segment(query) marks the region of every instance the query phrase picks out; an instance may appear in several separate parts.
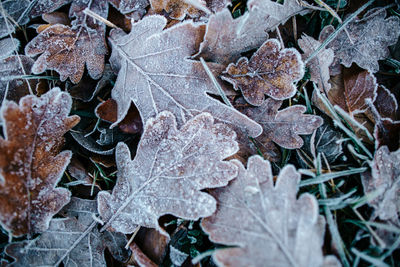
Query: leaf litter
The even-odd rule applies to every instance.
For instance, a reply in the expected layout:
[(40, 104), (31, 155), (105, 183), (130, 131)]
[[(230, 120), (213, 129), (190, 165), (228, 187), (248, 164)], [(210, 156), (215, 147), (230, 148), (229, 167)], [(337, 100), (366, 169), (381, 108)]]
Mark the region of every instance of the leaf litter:
[(395, 264), (399, 249), (399, 179), (400, 119), (398, 84), (400, 65), (396, 51), (400, 32), (399, 5), (369, 2), (365, 4), (347, 1), (316, 1), (226, 0), (108, 0), (54, 0), (16, 1), (4, 0), (0, 6), (0, 94), (1, 98), (0, 175), (1, 264), (19, 266), (198, 266), (355, 266), (359, 265), (390, 266)]

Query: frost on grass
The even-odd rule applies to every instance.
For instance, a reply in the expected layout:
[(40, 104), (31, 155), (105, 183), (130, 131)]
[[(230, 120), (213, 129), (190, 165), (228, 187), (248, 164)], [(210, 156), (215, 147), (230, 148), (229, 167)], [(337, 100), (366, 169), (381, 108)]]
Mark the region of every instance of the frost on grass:
[(304, 192), (297, 200), (298, 186), (300, 175), (292, 165), (285, 166), (281, 171), (275, 183), (271, 170), (270, 163), (257, 156), (253, 156), (248, 160), (247, 171), (242, 164), (236, 160), (231, 161), (239, 167), (239, 174), (226, 188), (212, 190), (212, 194), (218, 201), (216, 214), (204, 219), (201, 224), (204, 231), (208, 232), (210, 241), (236, 247), (216, 250), (213, 257), (218, 266), (297, 266), (301, 267), (320, 266), (340, 266), (338, 260), (332, 256), (324, 257), (322, 251), (324, 239), (325, 221), (323, 217), (319, 215), (317, 199), (312, 195)]
[(371, 167), (371, 173), (366, 173), (362, 175), (362, 179), (364, 190), (366, 194), (379, 190), (380, 194), (375, 198), (370, 201), (370, 205), (375, 209), (375, 216), (382, 220), (388, 220), (399, 223), (398, 217), (400, 210), (400, 149), (394, 152), (389, 151), (388, 147), (382, 146), (376, 152)]
[[(324, 92), (328, 92), (330, 90), (331, 86), (329, 82), (330, 77), (329, 66), (333, 63), (334, 57), (334, 53), (332, 49), (323, 49), (306, 65), (309, 69), (311, 78), (309, 79), (317, 84), (319, 89)], [(298, 40), (298, 46), (302, 49), (304, 53), (302, 56), (305, 61), (322, 43), (316, 40), (309, 36), (305, 35)]]
[(20, 79), (20, 77), (26, 74), (27, 75), (31, 74), (31, 69), (34, 62), (31, 58), (25, 56), (19, 55), (21, 56), (11, 56), (0, 60), (0, 106), (4, 99), (18, 101), (20, 98), (29, 93), (29, 86), (34, 92), (37, 82), (37, 80)]
[(140, 21), (132, 25), (132, 30), (128, 35), (116, 30), (112, 30), (110, 41), (113, 51), (110, 60), (112, 67), (119, 70), (118, 77), (112, 92), (112, 98), (118, 103), (118, 119), (114, 124), (118, 124), (126, 115), (133, 100), (144, 122), (153, 117), (163, 110), (167, 110), (173, 113), (176, 117), (179, 125), (182, 125), (185, 121), (202, 112), (209, 112), (220, 121), (241, 126), (243, 130), (251, 136), (258, 136), (261, 132), (260, 126), (230, 107), (223, 104), (219, 101), (208, 96), (207, 91), (219, 95), (217, 90), (200, 63), (186, 58), (195, 53), (197, 40), (201, 39), (203, 35), (201, 25), (197, 25), (190, 22), (184, 22), (166, 30), (163, 30), (167, 22), (165, 18), (160, 16), (147, 16)]
[(135, 159), (131, 160), (129, 149), (125, 144), (121, 143), (116, 148), (116, 160), (118, 171), (118, 181), (111, 194), (105, 191), (100, 192), (98, 196), (99, 212), (102, 218), (106, 223), (105, 228), (110, 227), (118, 232), (127, 233), (133, 232), (137, 226), (156, 228), (162, 232), (158, 224), (158, 217), (167, 214), (172, 214), (181, 218), (194, 220), (211, 215), (216, 209), (216, 200), (208, 194), (199, 190), (224, 186), (237, 175), (237, 168), (231, 163), (223, 160), (237, 152), (238, 146), (235, 140), (236, 134), (224, 124), (214, 123), (213, 117), (207, 113), (203, 113), (190, 120), (178, 130), (176, 119), (172, 113), (166, 111), (160, 113), (157, 117), (148, 121), (138, 147)]
[(70, 26), (56, 24), (51, 26), (39, 33), (39, 35), (29, 42), (25, 48), (26, 55), (33, 57), (39, 55), (32, 69), (33, 73), (38, 74), (43, 72), (48, 69), (57, 71), (60, 75), (60, 80), (65, 81), (68, 77), (74, 83), (78, 83), (82, 77), (86, 66), (90, 75), (93, 79), (97, 79), (101, 77), (104, 69), (104, 58), (107, 51), (105, 40), (105, 25), (84, 14), (83, 10), (87, 8), (103, 17), (107, 17), (108, 11), (108, 6), (107, 2), (99, 0), (90, 1), (87, 0), (83, 1), (75, 1), (71, 4), (69, 17), (75, 17)]
[(14, 32), (15, 30), (15, 22), (21, 25), (26, 24), (29, 20), (28, 15), (26, 11), (30, 4), (30, 0), (17, 0), (19, 1), (11, 0), (4, 0), (0, 3), (3, 9), (0, 9), (0, 39)]
[(208, 23), (204, 40), (201, 45), (199, 55), (208, 61), (216, 62), (224, 64), (227, 64), (240, 58), (241, 53), (257, 48), (262, 45), (268, 37), (268, 32), (275, 29), (279, 25), (284, 23), (291, 17), (297, 14), (303, 13), (308, 13), (306, 9), (298, 4), (296, 0), (285, 0), (283, 4), (278, 3), (270, 0), (253, 0), (248, 2), (247, 6), (248, 12), (234, 20), (229, 10), (225, 9), (211, 16)]
[(275, 143), (284, 148), (291, 149), (301, 148), (303, 145), (303, 139), (298, 135), (305, 135), (310, 134), (320, 126), (322, 125), (323, 121), (321, 117), (314, 115), (304, 114), (306, 107), (301, 105), (294, 105), (278, 111), (283, 102), (269, 98), (259, 107), (254, 107), (241, 105), (237, 105), (237, 109), (258, 123), (263, 127), (263, 133), (254, 139), (264, 147), (269, 149), (263, 150), (267, 158), (271, 158), (275, 161), (278, 159), (275, 155), (280, 153), (274, 144)]
[(6, 253), (16, 260), (10, 266), (58, 266), (62, 263), (67, 267), (81, 266), (86, 267), (101, 267), (106, 266), (106, 261), (104, 256), (104, 252), (107, 247), (113, 257), (122, 262), (128, 260), (129, 252), (123, 248), (127, 241), (125, 235), (106, 231), (102, 233), (99, 232), (96, 221), (93, 221), (92, 214), (97, 214), (96, 200), (87, 200), (76, 198), (72, 198), (70, 203), (61, 212), (66, 218), (51, 219), (49, 229), (35, 239), (9, 244), (6, 249)]
[(223, 74), (222, 79), (227, 81), (233, 84), (236, 90), (241, 90), (246, 101), (253, 105), (260, 106), (264, 102), (265, 94), (275, 99), (281, 100), (293, 97), (297, 90), (294, 83), (300, 80), (304, 75), (303, 64), (301, 57), (297, 50), (293, 49), (281, 49), (279, 42), (275, 39), (269, 39), (263, 44), (249, 60), (244, 57), (240, 58), (236, 64), (230, 63)]
[(61, 92), (59, 88), (55, 88), (38, 98), (32, 95), (23, 97), (18, 105), (14, 102), (7, 102), (3, 104), (2, 113), (4, 123), (4, 133), (5, 139), (0, 138), (0, 175), (2, 182), (0, 186), (0, 219), (1, 225), (15, 236), (43, 232), (48, 228), (50, 219), (70, 200), (70, 192), (63, 188), (55, 188), (69, 162), (72, 153), (68, 151), (60, 152), (64, 142), (63, 135), (80, 121), (78, 116), (68, 116), (72, 102), (68, 94)]
[[(341, 31), (337, 36), (327, 47), (333, 49), (336, 57), (340, 59), (340, 63), (349, 68), (353, 62), (362, 68), (368, 70), (373, 73), (377, 72), (379, 68), (378, 60), (382, 60), (389, 56), (388, 46), (395, 44), (400, 34), (400, 18), (393, 16), (385, 19), (386, 15), (386, 10), (383, 8), (376, 8), (367, 12), (362, 19), (356, 19), (350, 22), (346, 27), (347, 31)], [(321, 33), (321, 37), (325, 36), (334, 31), (333, 26), (329, 25), (324, 28)]]

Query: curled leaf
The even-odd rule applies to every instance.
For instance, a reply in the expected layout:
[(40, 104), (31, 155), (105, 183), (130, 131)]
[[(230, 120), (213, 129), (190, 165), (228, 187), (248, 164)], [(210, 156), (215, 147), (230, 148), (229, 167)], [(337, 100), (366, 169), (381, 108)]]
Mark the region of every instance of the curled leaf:
[(160, 113), (156, 118), (148, 121), (138, 147), (135, 159), (131, 160), (128, 147), (122, 143), (117, 146), (116, 153), (116, 160), (118, 171), (118, 181), (111, 194), (104, 191), (99, 193), (98, 197), (99, 213), (106, 224), (104, 228), (110, 227), (119, 232), (132, 233), (138, 225), (157, 229), (163, 232), (158, 223), (158, 217), (169, 213), (182, 218), (195, 220), (199, 218), (211, 215), (215, 210), (215, 200), (209, 194), (199, 191), (203, 189), (219, 187), (226, 185), (228, 181), (234, 178), (237, 172), (236, 166), (223, 160), (235, 153), (238, 149), (235, 139), (236, 134), (225, 125), (214, 122), (213, 117), (207, 113), (203, 113), (190, 120), (178, 131), (176, 119), (173, 114), (165, 111)]
[(312, 195), (304, 192), (297, 200), (298, 186), (300, 175), (293, 166), (287, 165), (281, 171), (275, 183), (271, 170), (270, 163), (257, 156), (252, 156), (248, 162), (247, 169), (239, 162), (235, 160), (231, 161), (239, 168), (239, 174), (227, 187), (213, 190), (212, 194), (218, 201), (217, 212), (210, 217), (203, 219), (201, 228), (208, 233), (211, 241), (236, 247), (217, 250), (213, 257), (218, 266), (322, 266), (330, 264), (329, 266), (340, 266), (338, 260), (332, 256), (323, 257), (322, 248), (324, 236), (325, 219), (319, 215), (317, 199)]
[(23, 97), (20, 101), (19, 105), (13, 102), (6, 102), (2, 109), (2, 115), (5, 122), (4, 134), (5, 139), (0, 138), (0, 176), (2, 180), (0, 187), (0, 219), (1, 225), (15, 236), (43, 232), (48, 228), (50, 220), (61, 208), (69, 202), (70, 192), (63, 188), (55, 188), (71, 158), (71, 151), (60, 152), (64, 142), (63, 135), (80, 121), (78, 116), (68, 116), (72, 102), (71, 97), (66, 93), (61, 92), (59, 88), (55, 88), (39, 98), (31, 95)]
[(239, 59), (236, 64), (230, 63), (221, 78), (233, 84), (236, 90), (240, 89), (247, 102), (253, 105), (259, 106), (263, 103), (265, 94), (275, 99), (280, 100), (286, 99), (291, 97), (297, 92), (296, 87), (293, 83), (301, 79), (304, 75), (303, 64), (301, 57), (297, 50), (293, 49), (281, 49), (280, 44), (277, 39), (270, 39), (265, 42), (249, 60), (244, 57)]

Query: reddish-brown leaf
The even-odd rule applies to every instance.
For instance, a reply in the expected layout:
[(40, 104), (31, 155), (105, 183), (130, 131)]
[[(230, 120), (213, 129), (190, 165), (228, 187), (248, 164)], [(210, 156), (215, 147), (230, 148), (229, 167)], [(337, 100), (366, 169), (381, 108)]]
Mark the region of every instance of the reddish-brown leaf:
[(291, 48), (287, 49), (281, 49), (280, 44), (277, 39), (270, 39), (265, 42), (249, 60), (244, 57), (239, 59), (236, 64), (230, 63), (221, 78), (233, 84), (236, 90), (240, 89), (247, 102), (253, 105), (259, 106), (263, 103), (265, 94), (275, 99), (280, 100), (286, 99), (292, 97), (296, 92), (296, 87), (294, 83), (302, 78), (304, 74), (304, 67), (300, 55), (297, 50)]
[(5, 123), (4, 133), (5, 139), (0, 138), (0, 173), (3, 181), (0, 187), (0, 217), (1, 225), (15, 236), (37, 233), (44, 231), (48, 228), (50, 220), (70, 199), (70, 192), (63, 188), (55, 188), (71, 157), (71, 151), (60, 152), (64, 142), (63, 135), (80, 121), (78, 116), (68, 116), (72, 102), (70, 96), (66, 93), (61, 92), (59, 88), (55, 88), (39, 98), (31, 95), (22, 98), (19, 105), (13, 102), (6, 102), (3, 107), (2, 113)]
[(202, 221), (202, 228), (206, 231), (213, 242), (236, 247), (216, 250), (213, 257), (218, 266), (297, 266), (301, 267), (320, 266), (341, 266), (334, 256), (324, 256), (322, 251), (325, 223), (324, 217), (319, 215), (317, 200), (313, 195), (306, 193), (297, 198), (300, 175), (292, 165), (285, 166), (281, 171), (275, 183), (272, 173), (270, 163), (257, 156), (253, 156), (248, 160), (247, 169), (239, 162), (235, 160), (231, 161), (239, 167), (239, 173), (236, 179), (232, 180), (227, 187), (212, 190), (212, 194), (218, 201), (216, 213)]
[(100, 78), (104, 69), (104, 58), (107, 51), (105, 40), (105, 25), (96, 21), (83, 13), (84, 8), (88, 8), (102, 17), (106, 17), (108, 12), (108, 5), (106, 1), (95, 0), (88, 3), (79, 1), (75, 1), (71, 4), (70, 13), (70, 17), (75, 17), (71, 27), (65, 25), (57, 24), (47, 28), (25, 46), (25, 53), (29, 56), (35, 56), (40, 54), (31, 71), (36, 74), (42, 73), (47, 69), (55, 70), (60, 74), (60, 78), (63, 82), (69, 77), (73, 83), (78, 83), (83, 76), (85, 64), (90, 75), (94, 80)]

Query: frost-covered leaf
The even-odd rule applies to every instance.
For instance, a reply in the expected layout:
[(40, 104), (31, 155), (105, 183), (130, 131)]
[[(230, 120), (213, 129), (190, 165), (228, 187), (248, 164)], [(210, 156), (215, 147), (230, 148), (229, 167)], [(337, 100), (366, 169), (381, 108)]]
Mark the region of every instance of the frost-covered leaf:
[(382, 146), (376, 152), (372, 164), (371, 163), (372, 173), (367, 173), (362, 175), (362, 179), (364, 190), (366, 194), (370, 193), (376, 190), (381, 190), (378, 196), (370, 201), (370, 205), (375, 209), (375, 216), (380, 218), (382, 220), (387, 220), (398, 221), (400, 209), (400, 149), (394, 152), (389, 151), (388, 147)]
[[(307, 66), (309, 69), (311, 77), (310, 80), (317, 83), (319, 89), (324, 92), (328, 92), (330, 90), (331, 86), (328, 81), (330, 79), (329, 66), (333, 63), (334, 57), (334, 53), (332, 49), (322, 49), (312, 60), (308, 62)], [(297, 41), (299, 46), (303, 51), (305, 53), (302, 55), (303, 59), (307, 59), (322, 43), (316, 40), (309, 36), (305, 35)]]
[(0, 2), (2, 8), (0, 11), (0, 39), (14, 32), (15, 30), (15, 22), (21, 25), (26, 24), (29, 20), (27, 12), (28, 8), (30, 5), (30, 0), (4, 0)]
[[(170, 18), (179, 20), (183, 20), (186, 15), (187, 15), (192, 18), (199, 17), (204, 13), (199, 10), (193, 6), (188, 4), (183, 0), (150, 0), (151, 6), (155, 12), (160, 13), (164, 10), (168, 13)], [(206, 2), (203, 0), (193, 0), (195, 1), (206, 8)]]
[(279, 25), (284, 23), (291, 17), (297, 14), (308, 12), (304, 7), (300, 6), (296, 0), (285, 0), (283, 4), (278, 3), (270, 0), (252, 0), (247, 3), (248, 13), (234, 20), (229, 10), (225, 9), (211, 16), (207, 25), (206, 34), (203, 42), (200, 47), (199, 55), (208, 61), (216, 62), (226, 64), (235, 61), (240, 58), (241, 53), (260, 47), (268, 37), (268, 31), (273, 30)]
[(104, 255), (104, 251), (107, 247), (115, 259), (122, 261), (128, 260), (129, 252), (123, 248), (127, 241), (125, 235), (106, 231), (101, 234), (97, 228), (97, 222), (93, 220), (92, 214), (97, 214), (96, 200), (87, 200), (76, 198), (72, 198), (70, 204), (63, 209), (62, 213), (65, 214), (65, 218), (51, 219), (49, 229), (38, 237), (32, 240), (28, 240), (8, 245), (5, 252), (16, 260), (11, 266), (57, 266), (62, 263), (67, 267), (82, 266), (95, 267), (106, 266), (106, 261)]
[(158, 217), (167, 214), (172, 214), (181, 218), (196, 220), (201, 217), (209, 216), (215, 211), (216, 205), (215, 199), (208, 194), (199, 190), (224, 186), (237, 175), (237, 168), (232, 164), (223, 160), (237, 152), (238, 148), (235, 139), (236, 134), (224, 124), (214, 123), (213, 117), (207, 113), (200, 114), (190, 120), (178, 130), (176, 119), (172, 113), (164, 111), (155, 118), (148, 121), (138, 147), (135, 159), (131, 160), (129, 149), (125, 144), (121, 143), (116, 148), (116, 160), (118, 171), (118, 179), (112, 193), (100, 192), (98, 196), (99, 212), (102, 218), (106, 223), (105, 228), (110, 227), (120, 232), (127, 233), (133, 232), (137, 226), (156, 228), (162, 232), (158, 224)]
[(269, 98), (259, 107), (242, 106), (238, 106), (238, 110), (257, 122), (263, 127), (263, 133), (258, 137), (254, 139), (264, 146), (262, 147), (270, 148), (265, 151), (272, 159), (276, 158), (274, 154), (270, 154), (269, 150), (274, 153), (274, 146), (273, 142), (284, 148), (291, 149), (299, 148), (303, 146), (303, 139), (298, 135), (303, 135), (310, 134), (321, 125), (322, 125), (323, 121), (321, 117), (315, 115), (303, 114), (306, 110), (306, 107), (301, 105), (294, 105), (278, 111), (283, 102)]
[(20, 43), (18, 39), (12, 38), (5, 38), (0, 40), (0, 59), (3, 59), (10, 56), (14, 53), (14, 51), (18, 50)]
[(141, 18), (146, 12), (146, 8), (149, 4), (149, 0), (108, 0), (109, 4), (110, 3), (119, 10), (122, 14), (129, 15), (130, 17), (137, 18)]
[[(376, 8), (367, 12), (362, 19), (355, 19), (346, 26), (347, 31), (341, 31), (337, 36), (327, 47), (333, 49), (336, 57), (340, 59), (340, 63), (349, 68), (354, 61), (359, 67), (360, 67), (374, 73), (379, 70), (378, 60), (382, 60), (389, 56), (388, 46), (395, 44), (400, 34), (400, 19), (394, 15), (385, 19), (386, 15), (386, 12), (384, 8)], [(329, 25), (322, 30), (321, 35), (325, 35), (324, 32), (333, 32), (333, 26)], [(351, 39), (348, 38), (348, 33)]]
[(83, 11), (86, 7), (100, 16), (106, 17), (108, 13), (108, 6), (107, 2), (99, 0), (74, 1), (71, 5), (70, 12), (70, 17), (75, 17), (71, 26), (57, 24), (50, 27), (39, 33), (39, 35), (29, 42), (25, 48), (25, 54), (32, 57), (40, 54), (32, 69), (33, 73), (38, 74), (43, 72), (48, 69), (57, 71), (60, 75), (60, 79), (64, 81), (69, 77), (73, 83), (78, 83), (83, 76), (85, 64), (92, 79), (99, 79), (103, 73), (104, 67), (104, 58), (107, 51), (105, 40), (105, 25), (84, 14)]
[(37, 0), (32, 8), (30, 12), (30, 16), (35, 17), (39, 16), (43, 14), (50, 13), (56, 10), (64, 5), (71, 3), (73, 0)]
[(396, 120), (399, 112), (397, 100), (394, 94), (391, 93), (387, 88), (382, 85), (379, 85), (377, 89), (377, 94), (374, 103), (373, 103), (381, 117)]
[(38, 81), (34, 80), (21, 79), (20, 76), (31, 74), (31, 70), (33, 63), (34, 63), (32, 59), (26, 56), (11, 56), (4, 59), (0, 59), (0, 106), (5, 98), (11, 100), (17, 101), (23, 96), (29, 93), (29, 88), (30, 86), (33, 92)]
[(307, 267), (314, 266), (340, 266), (339, 262), (332, 256), (323, 257), (322, 248), (324, 239), (325, 221), (323, 217), (319, 215), (317, 199), (312, 195), (304, 192), (297, 200), (298, 186), (300, 175), (292, 165), (285, 166), (281, 171), (275, 183), (271, 170), (270, 163), (257, 156), (253, 156), (248, 160), (247, 171), (242, 164), (235, 160), (231, 161), (239, 167), (239, 174), (226, 188), (212, 190), (212, 194), (216, 197), (218, 204), (217, 212), (210, 217), (203, 219), (202, 228), (210, 235), (210, 239), (214, 242), (237, 247), (217, 250), (213, 257), (218, 266), (303, 266)]
[(70, 192), (63, 188), (55, 188), (71, 158), (71, 151), (60, 152), (64, 142), (63, 135), (80, 121), (78, 116), (68, 116), (72, 102), (69, 94), (61, 92), (59, 88), (55, 88), (38, 98), (32, 95), (23, 97), (18, 105), (14, 102), (7, 102), (3, 104), (2, 115), (5, 122), (4, 131), (5, 139), (0, 138), (0, 176), (2, 180), (0, 187), (0, 217), (1, 225), (15, 236), (37, 233), (44, 231), (48, 228), (50, 219), (70, 200)]
[(368, 71), (353, 71), (353, 69), (346, 69), (343, 73), (343, 77), (344, 87), (336, 86), (331, 89), (328, 93), (328, 98), (333, 105), (337, 105), (347, 112), (352, 115), (365, 112), (368, 108), (368, 104), (366, 103), (366, 99), (371, 99), (369, 100), (374, 101), (376, 97), (378, 87), (375, 76)]
[(269, 39), (263, 44), (249, 60), (244, 57), (240, 58), (236, 64), (233, 63), (229, 64), (221, 79), (228, 81), (233, 84), (236, 90), (241, 90), (247, 102), (253, 105), (259, 106), (263, 103), (265, 94), (275, 99), (280, 100), (286, 99), (291, 97), (295, 94), (297, 90), (294, 83), (300, 80), (304, 74), (304, 67), (300, 55), (297, 50), (291, 48), (287, 49), (281, 49), (280, 44), (277, 39)]
[(118, 124), (126, 115), (133, 100), (140, 113), (143, 123), (163, 110), (168, 110), (176, 116), (179, 125), (194, 116), (202, 112), (209, 112), (220, 121), (241, 126), (243, 130), (251, 136), (258, 136), (261, 132), (261, 127), (237, 111), (208, 96), (206, 92), (220, 95), (200, 63), (186, 58), (195, 53), (196, 49), (196, 40), (200, 40), (203, 35), (202, 27), (191, 22), (184, 22), (163, 31), (166, 24), (166, 18), (157, 15), (147, 17), (132, 25), (132, 31), (127, 35), (120, 31), (112, 30), (110, 41), (113, 51), (110, 60), (112, 67), (119, 70), (118, 78), (112, 91), (112, 97), (118, 104), (118, 119), (114, 124)]

